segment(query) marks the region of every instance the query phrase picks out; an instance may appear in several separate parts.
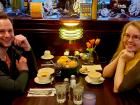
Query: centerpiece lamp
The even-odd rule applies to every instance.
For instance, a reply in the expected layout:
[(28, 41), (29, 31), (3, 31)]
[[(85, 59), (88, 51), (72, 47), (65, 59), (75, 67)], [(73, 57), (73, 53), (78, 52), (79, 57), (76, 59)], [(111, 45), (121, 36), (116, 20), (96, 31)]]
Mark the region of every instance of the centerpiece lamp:
[(68, 46), (66, 47), (70, 47), (68, 49), (72, 51), (77, 50), (78, 46), (78, 43), (76, 43), (76, 40), (81, 39), (83, 36), (83, 28), (81, 26), (80, 21), (65, 21), (67, 22), (62, 22), (62, 25), (59, 30), (59, 37), (62, 39), (70, 41), (69, 42)]

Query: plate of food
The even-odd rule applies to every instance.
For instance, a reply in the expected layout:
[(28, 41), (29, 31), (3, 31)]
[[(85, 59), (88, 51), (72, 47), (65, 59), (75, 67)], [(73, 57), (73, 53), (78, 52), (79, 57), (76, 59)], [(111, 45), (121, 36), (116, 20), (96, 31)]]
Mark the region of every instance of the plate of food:
[(83, 67), (79, 69), (79, 71), (82, 75), (83, 74), (87, 75), (89, 71), (87, 68), (88, 67)]
[(101, 71), (102, 71), (102, 68), (100, 64), (96, 64), (92, 65), (82, 65), (82, 66), (79, 70), (80, 73), (83, 74), (87, 75), (90, 71), (98, 71), (96, 70)]
[(100, 80), (101, 81), (93, 81), (88, 77), (90, 76), (86, 76), (85, 79), (85, 80), (87, 83), (96, 85), (101, 84), (104, 82), (104, 78), (102, 76)]

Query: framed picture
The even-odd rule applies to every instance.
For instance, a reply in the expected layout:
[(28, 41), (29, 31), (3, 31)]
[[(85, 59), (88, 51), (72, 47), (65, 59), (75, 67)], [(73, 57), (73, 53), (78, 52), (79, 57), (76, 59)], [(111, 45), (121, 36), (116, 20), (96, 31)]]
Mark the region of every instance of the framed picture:
[(80, 19), (91, 19), (92, 13), (92, 3), (80, 3)]

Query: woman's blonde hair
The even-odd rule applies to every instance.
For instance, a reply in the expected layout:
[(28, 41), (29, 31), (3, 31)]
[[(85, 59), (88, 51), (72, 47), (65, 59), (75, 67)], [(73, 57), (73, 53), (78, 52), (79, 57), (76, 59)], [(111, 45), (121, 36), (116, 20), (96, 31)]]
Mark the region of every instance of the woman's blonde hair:
[(133, 21), (129, 22), (126, 24), (125, 25), (123, 28), (121, 35), (121, 39), (115, 54), (113, 56), (112, 61), (115, 57), (116, 59), (116, 57), (121, 51), (122, 50), (124, 49), (123, 41), (123, 37), (125, 33), (127, 28), (131, 25), (135, 27), (140, 31), (140, 21)]

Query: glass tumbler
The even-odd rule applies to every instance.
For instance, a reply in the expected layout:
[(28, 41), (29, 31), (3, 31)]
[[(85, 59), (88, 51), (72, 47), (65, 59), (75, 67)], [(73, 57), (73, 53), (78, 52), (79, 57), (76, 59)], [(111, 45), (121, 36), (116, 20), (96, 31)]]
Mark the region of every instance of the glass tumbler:
[(82, 104), (82, 99), (84, 88), (84, 86), (77, 86), (73, 88), (73, 100), (74, 104), (78, 105)]
[(63, 84), (57, 84), (55, 85), (56, 93), (56, 98), (58, 103), (64, 103), (66, 100), (66, 86)]
[(96, 105), (96, 95), (93, 93), (89, 92), (85, 92), (83, 95), (83, 105)]

